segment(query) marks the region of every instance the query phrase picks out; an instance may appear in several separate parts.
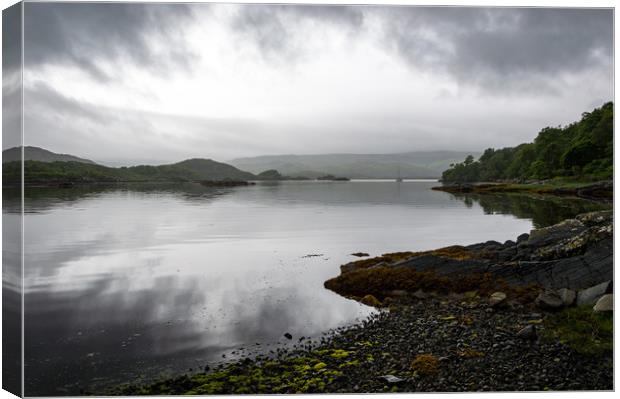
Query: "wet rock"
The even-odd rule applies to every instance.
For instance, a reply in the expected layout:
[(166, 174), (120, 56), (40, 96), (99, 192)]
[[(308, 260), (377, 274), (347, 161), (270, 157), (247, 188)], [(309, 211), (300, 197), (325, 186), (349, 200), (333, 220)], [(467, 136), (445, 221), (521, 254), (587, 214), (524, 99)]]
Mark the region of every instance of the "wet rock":
[(505, 293), (501, 292), (495, 292), (490, 296), (489, 300), (489, 304), (494, 307), (496, 307), (500, 305), (505, 301), (507, 297)]
[(292, 338), (293, 338), (291, 334), (287, 332), (287, 333), (284, 334), (284, 337), (290, 340), (292, 340)]
[(383, 375), (379, 377), (379, 379), (389, 384), (391, 384), (393, 385), (402, 383), (406, 381), (405, 379), (389, 374), (387, 375)]
[(518, 337), (525, 340), (536, 340), (537, 336), (536, 328), (535, 325), (528, 325), (517, 332), (517, 337)]
[(426, 299), (430, 297), (430, 294), (427, 293), (420, 289), (419, 289), (413, 293), (413, 297), (421, 300)]
[(613, 294), (605, 294), (597, 301), (593, 309), (594, 312), (606, 312), (613, 311)]
[(600, 298), (607, 293), (611, 293), (612, 289), (612, 281), (607, 281), (602, 283), (586, 289), (579, 291), (577, 295), (577, 305), (594, 305), (598, 300)]
[(557, 224), (539, 229), (532, 230), (526, 244), (530, 246), (543, 246), (559, 242), (559, 241), (577, 234), (585, 230), (586, 226), (580, 221), (576, 219), (567, 219)]
[(368, 257), (369, 255), (368, 253), (362, 252), (355, 252), (357, 253), (353, 253), (350, 255), (357, 257)]
[(575, 302), (576, 298), (576, 291), (571, 289), (566, 288), (562, 288), (558, 290), (557, 291), (558, 296), (559, 295), (562, 300), (564, 306), (570, 306)]
[(613, 213), (612, 209), (607, 211), (600, 211), (585, 213), (576, 216), (576, 219), (587, 225), (597, 224), (601, 224), (607, 222), (613, 222)]
[(554, 241), (553, 243), (538, 248), (532, 258), (535, 260), (549, 260), (558, 259), (581, 255), (586, 252), (596, 244), (606, 239), (611, 239), (613, 234), (613, 224), (610, 222), (603, 224), (589, 227), (582, 231), (577, 228), (570, 232), (568, 236), (560, 240)]
[(554, 310), (560, 308), (564, 306), (564, 302), (562, 298), (556, 291), (547, 290), (542, 292), (538, 295), (535, 301), (536, 305), (544, 309)]

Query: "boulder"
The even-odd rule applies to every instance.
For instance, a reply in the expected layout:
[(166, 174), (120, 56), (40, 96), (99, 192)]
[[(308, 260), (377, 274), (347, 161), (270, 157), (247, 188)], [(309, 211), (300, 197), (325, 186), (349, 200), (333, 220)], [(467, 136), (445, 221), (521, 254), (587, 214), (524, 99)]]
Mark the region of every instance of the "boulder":
[(416, 299), (420, 299), (421, 300), (429, 298), (430, 296), (429, 294), (420, 289), (419, 289), (413, 293), (413, 295)]
[(580, 291), (579, 291), (577, 295), (577, 305), (593, 305), (604, 295), (612, 291), (612, 281), (608, 281)]
[(561, 296), (555, 291), (549, 290), (541, 292), (538, 296), (535, 301), (536, 305), (544, 309), (554, 310), (560, 308), (564, 306), (564, 302)]
[(526, 233), (523, 233), (517, 237), (517, 243), (521, 243), (525, 242), (529, 239), (530, 235)]
[(505, 293), (501, 292), (495, 292), (490, 296), (489, 300), (489, 304), (492, 306), (498, 306), (503, 303), (506, 299), (507, 297)]
[(520, 330), (517, 334), (517, 338), (518, 337), (525, 340), (534, 340), (537, 338), (537, 334), (535, 325), (528, 325)]
[(613, 311), (613, 294), (605, 294), (597, 301), (593, 309), (594, 312), (604, 312)]
[(405, 382), (406, 380), (402, 378), (392, 375), (383, 375), (378, 377), (380, 378), (378, 379), (382, 380), (387, 383), (390, 384), (394, 385), (395, 384), (399, 384)]
[(570, 306), (575, 302), (576, 296), (576, 291), (566, 288), (562, 288), (558, 290), (557, 291), (558, 296), (559, 295), (562, 300), (564, 306)]

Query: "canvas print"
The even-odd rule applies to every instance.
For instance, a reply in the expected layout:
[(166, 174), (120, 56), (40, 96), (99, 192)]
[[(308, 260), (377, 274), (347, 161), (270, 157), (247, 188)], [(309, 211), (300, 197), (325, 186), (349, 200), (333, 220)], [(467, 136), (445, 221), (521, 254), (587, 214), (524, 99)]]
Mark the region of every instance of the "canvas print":
[(188, 3), (68, 2), (24, 1), (3, 10), (2, 218), (3, 226), (3, 388), (19, 396), (136, 395), (560, 391), (613, 391), (613, 73), (613, 8)]

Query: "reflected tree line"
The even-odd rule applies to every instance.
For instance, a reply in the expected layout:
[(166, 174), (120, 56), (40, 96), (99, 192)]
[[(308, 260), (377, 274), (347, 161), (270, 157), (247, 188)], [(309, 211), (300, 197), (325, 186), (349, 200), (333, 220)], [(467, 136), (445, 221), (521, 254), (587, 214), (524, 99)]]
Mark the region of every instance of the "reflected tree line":
[(604, 203), (575, 198), (568, 198), (545, 196), (546, 197), (520, 194), (492, 194), (488, 195), (472, 194), (451, 194), (456, 198), (463, 201), (469, 207), (473, 206), (475, 202), (480, 205), (486, 214), (500, 214), (513, 215), (518, 218), (527, 219), (531, 219), (535, 228), (540, 228), (552, 225), (582, 213), (603, 210), (612, 209), (612, 205), (608, 203)]

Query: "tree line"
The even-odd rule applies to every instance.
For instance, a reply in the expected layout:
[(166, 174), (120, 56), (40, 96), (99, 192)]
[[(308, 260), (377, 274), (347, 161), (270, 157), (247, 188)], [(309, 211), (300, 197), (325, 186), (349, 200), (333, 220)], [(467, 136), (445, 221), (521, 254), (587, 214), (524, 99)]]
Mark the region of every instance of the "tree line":
[(564, 177), (587, 180), (596, 180), (611, 179), (613, 175), (613, 102), (608, 102), (601, 107), (582, 114), (581, 120), (562, 127), (547, 127), (541, 130), (533, 142), (500, 149), (487, 148), (477, 161), (470, 155), (461, 163), (451, 164), (449, 169), (443, 172), (442, 177), (443, 182), (467, 182), (517, 180), (543, 180), (558, 177)]

